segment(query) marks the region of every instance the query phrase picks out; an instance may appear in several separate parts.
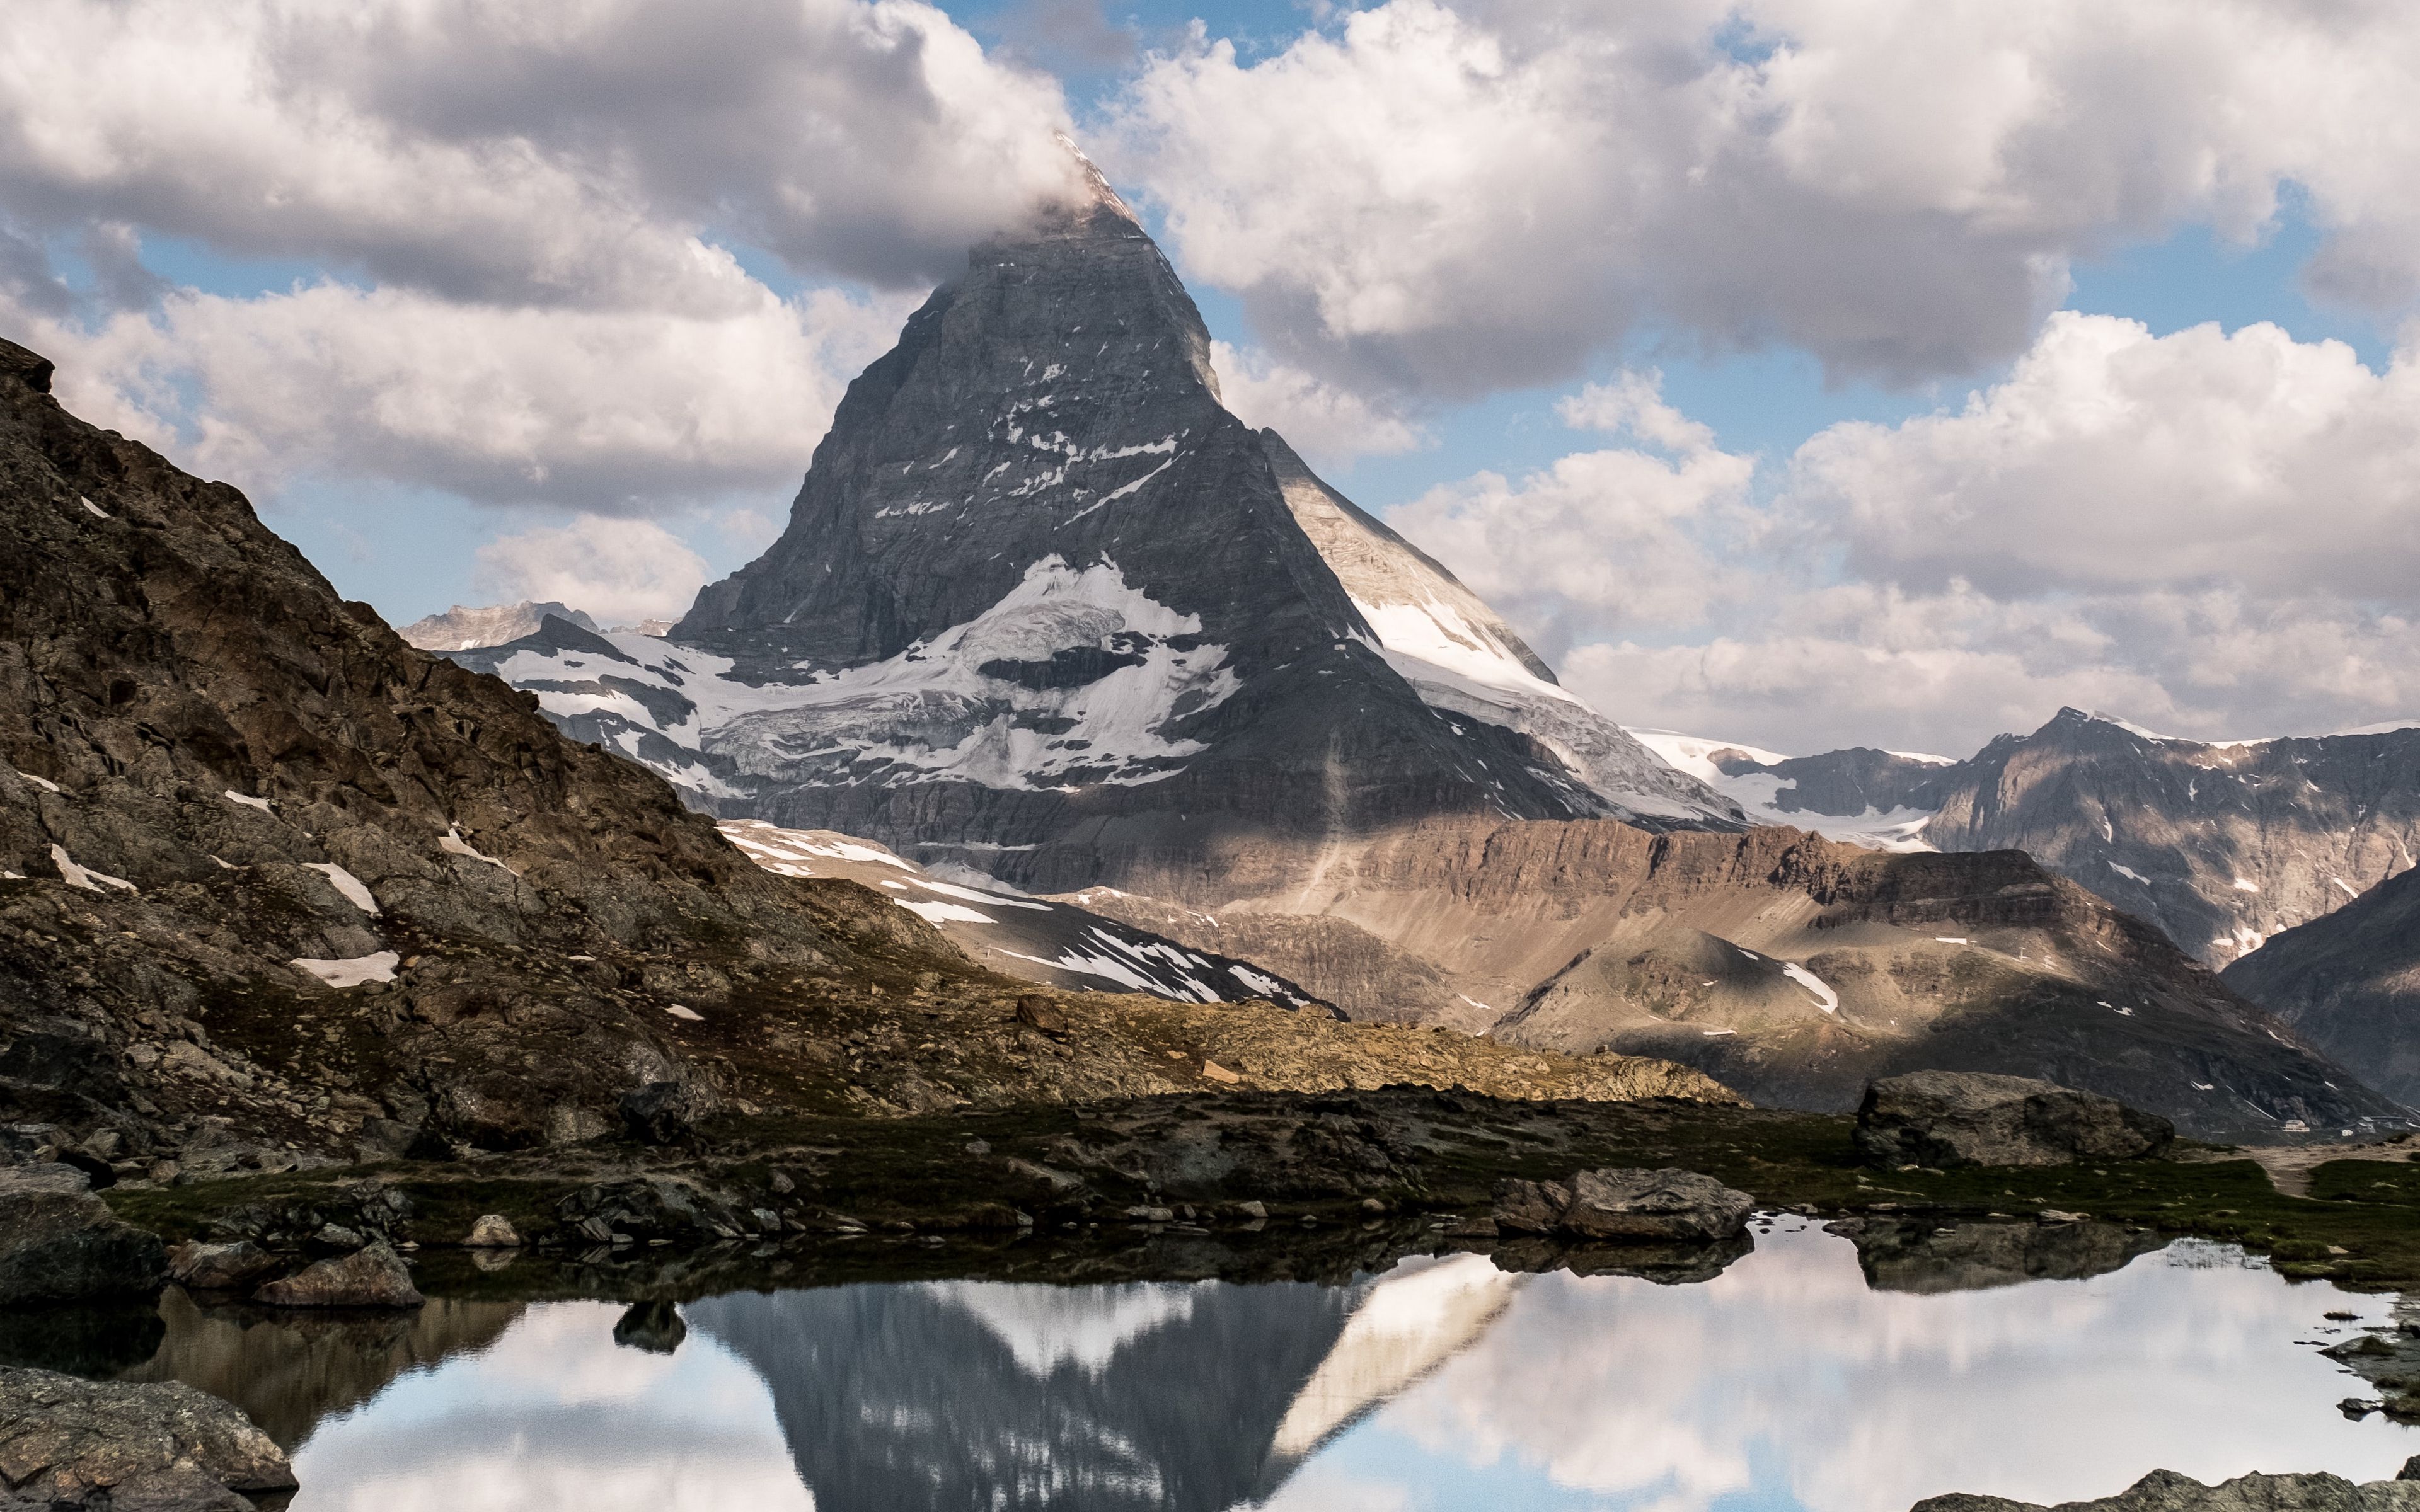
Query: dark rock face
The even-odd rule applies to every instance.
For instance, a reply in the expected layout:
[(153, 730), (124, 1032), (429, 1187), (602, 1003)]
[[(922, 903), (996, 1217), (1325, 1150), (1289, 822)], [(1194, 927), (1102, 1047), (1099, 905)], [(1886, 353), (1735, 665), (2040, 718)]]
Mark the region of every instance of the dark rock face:
[(1579, 1173), (1569, 1182), (1510, 1180), (1498, 1184), (1493, 1216), (1499, 1229), (1562, 1235), (1590, 1241), (1702, 1243), (1736, 1238), (1743, 1232), (1755, 1202), (1751, 1197), (1703, 1175), (1675, 1168), (1651, 1170), (1610, 1167)]
[(557, 1208), (558, 1217), (587, 1243), (607, 1244), (660, 1238), (693, 1242), (740, 1239), (756, 1228), (727, 1197), (687, 1180), (654, 1176), (593, 1184), (563, 1198)]
[(255, 1301), (272, 1306), (301, 1308), (404, 1308), (419, 1306), (426, 1301), (412, 1285), (409, 1270), (398, 1253), (381, 1242), (343, 1257), (316, 1262), (292, 1275), (262, 1285), (255, 1294)]
[(78, 1300), (156, 1290), (166, 1272), (165, 1248), (157, 1236), (124, 1224), (91, 1192), (88, 1178), (68, 1165), (52, 1164), (0, 1168), (0, 1306)]
[(1854, 1141), (1864, 1158), (1881, 1165), (2028, 1166), (2075, 1164), (2080, 1161), (2137, 1159), (2156, 1153), (2175, 1137), (2170, 1121), (2126, 1106), (2112, 1099), (2028, 1078), (1979, 1073), (1927, 1071), (1885, 1078), (1869, 1086), (1858, 1112)]
[(292, 1490), (297, 1484), (283, 1452), (233, 1405), (187, 1385), (101, 1383), (39, 1370), (0, 1366), (0, 1473), (5, 1473), (10, 1508), (109, 1508), (116, 1512), (247, 1512), (255, 1504), (241, 1493)]
[[(2212, 1488), (2172, 1471), (2155, 1471), (2119, 1495), (2086, 1503), (2064, 1504), (2055, 1512), (2410, 1512), (2420, 1507), (2420, 1483), (2399, 1479), (2358, 1485), (2328, 1473), (2274, 1475), (2252, 1473)], [(1925, 1499), (1910, 1512), (2051, 1512), (2055, 1509), (2002, 1498), (1961, 1493)]]
[(2408, 1103), (2420, 1103), (2420, 871), (2406, 871), (2378, 885), (2336, 912), (2277, 935), (2221, 973), (2228, 986), (2267, 1009), (2381, 1090)]

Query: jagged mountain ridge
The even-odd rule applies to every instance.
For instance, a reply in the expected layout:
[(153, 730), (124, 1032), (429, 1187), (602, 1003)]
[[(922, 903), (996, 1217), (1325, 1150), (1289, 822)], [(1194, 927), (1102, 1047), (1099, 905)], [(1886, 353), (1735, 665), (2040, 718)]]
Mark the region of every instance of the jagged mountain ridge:
[[(1630, 817), (1648, 824), (1737, 825), (1737, 811), (1561, 691), (1509, 629), (1446, 573), (1320, 485), (1279, 439), (1248, 428), (1220, 405), (1205, 329), (1176, 276), (1123, 204), (1100, 186), (1090, 204), (986, 245), (907, 323), (897, 347), (855, 380), (816, 452), (783, 535), (757, 561), (705, 591), (664, 645), (579, 639), (559, 627), (463, 658), (536, 693), (566, 726), (651, 764), (721, 814), (866, 836), (923, 861), (954, 860), (1027, 886), (1061, 887), (1230, 863), (1260, 837), (1345, 834), (1433, 813)], [(1452, 603), (1447, 616), (1475, 659), (1512, 671), (1515, 687), (1404, 674), (1404, 658), (1370, 615)], [(1304, 526), (1307, 512), (1342, 525), (1357, 554), (1342, 566)], [(1417, 593), (1356, 603), (1378, 555)]]
[(1946, 853), (2021, 848), (2118, 906), (2159, 924), (2178, 944), (2215, 968), (2257, 951), (2267, 938), (2334, 912), (2385, 879), (2412, 868), (2420, 840), (2420, 727), (2255, 741), (2200, 742), (2155, 734), (2120, 719), (2068, 708), (2029, 735), (2002, 735), (1962, 763), (1856, 748), (1796, 759), (1701, 740), (1729, 794), (1794, 821), (1843, 837), (1885, 810), (1922, 819), (1913, 838)]

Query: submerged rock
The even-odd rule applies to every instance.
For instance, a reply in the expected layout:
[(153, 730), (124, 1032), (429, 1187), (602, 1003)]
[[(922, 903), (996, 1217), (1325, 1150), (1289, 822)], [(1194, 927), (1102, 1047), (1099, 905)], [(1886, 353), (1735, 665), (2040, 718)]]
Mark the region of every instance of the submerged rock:
[(0, 1306), (32, 1303), (63, 1302), (156, 1289), (165, 1273), (165, 1248), (157, 1236), (124, 1224), (91, 1192), (88, 1177), (70, 1165), (48, 1164), (0, 1168)]
[(2409, 1462), (2397, 1479), (2358, 1485), (2328, 1473), (2273, 1475), (2253, 1473), (2211, 1487), (2173, 1471), (2156, 1470), (2119, 1495), (2091, 1502), (2062, 1504), (2055, 1509), (1999, 1497), (1960, 1493), (1931, 1498), (1918, 1503), (1910, 1512), (2420, 1512), (2420, 1481)]
[(314, 1307), (405, 1308), (421, 1306), (425, 1300), (412, 1285), (410, 1273), (400, 1256), (384, 1242), (377, 1242), (348, 1256), (318, 1262), (292, 1275), (263, 1285), (255, 1294), (255, 1300), (267, 1305), (300, 1308)]
[(121, 1512), (248, 1512), (254, 1504), (241, 1493), (292, 1490), (297, 1485), (285, 1454), (236, 1407), (181, 1383), (133, 1384), (95, 1382), (42, 1370), (0, 1366), (0, 1472), (9, 1490), (7, 1508), (107, 1508)]
[(2035, 1079), (1985, 1073), (1929, 1071), (1885, 1078), (1869, 1085), (1857, 1116), (1854, 1143), (1865, 1159), (1880, 1165), (2032, 1166), (2140, 1158), (2155, 1154), (2172, 1141), (2175, 1130), (2169, 1120), (2126, 1106), (2113, 1099)]
[(1701, 1243), (1740, 1236), (1754, 1207), (1753, 1198), (1701, 1174), (1680, 1169), (1606, 1168), (1578, 1174), (1569, 1183), (1511, 1180), (1497, 1184), (1493, 1218), (1501, 1230), (1559, 1234), (1597, 1241)]

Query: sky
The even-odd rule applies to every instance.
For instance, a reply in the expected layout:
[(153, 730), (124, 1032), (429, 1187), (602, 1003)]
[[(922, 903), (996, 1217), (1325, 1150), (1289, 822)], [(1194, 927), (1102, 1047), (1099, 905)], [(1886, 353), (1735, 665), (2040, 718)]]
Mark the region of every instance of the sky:
[(0, 45), (0, 332), (54, 357), (69, 408), (241, 488), (338, 586), (400, 623), (450, 605), (557, 597), (612, 623), (667, 615), (772, 541), (840, 393), (979, 236), (1068, 191), (1067, 134), (1139, 209), (1202, 306), (1230, 408), (1286, 434), (1334, 483), (1436, 555), (1507, 615), (1575, 690), (1618, 719), (1805, 752), (1854, 744), (1959, 754), (2075, 704), (2195, 737), (2319, 733), (2420, 715), (2420, 8), (2366, 0), (1961, 3), (1957, 0), (595, 0), (577, 7), (471, 0), (14, 0)]

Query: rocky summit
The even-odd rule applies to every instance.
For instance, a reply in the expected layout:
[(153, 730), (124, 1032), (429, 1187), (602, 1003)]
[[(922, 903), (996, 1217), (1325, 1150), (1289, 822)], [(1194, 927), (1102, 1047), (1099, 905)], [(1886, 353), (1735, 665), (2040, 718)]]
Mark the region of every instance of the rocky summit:
[(565, 623), (464, 659), (533, 692), (571, 730), (649, 763), (721, 814), (868, 836), (922, 861), (954, 860), (1035, 888), (1138, 881), (1249, 865), (1280, 836), (1290, 859), (1321, 838), (1442, 814), (1626, 817), (1644, 824), (1737, 825), (1738, 810), (1559, 687), (1545, 665), (1450, 574), (1320, 483), (1275, 434), (1253, 431), (1221, 406), (1206, 330), (1177, 277), (1124, 205), (1100, 184), (1090, 200), (1038, 228), (989, 242), (908, 322), (896, 347), (854, 381), (814, 458), (784, 533), (759, 560), (706, 590), (665, 641), (586, 634)]

